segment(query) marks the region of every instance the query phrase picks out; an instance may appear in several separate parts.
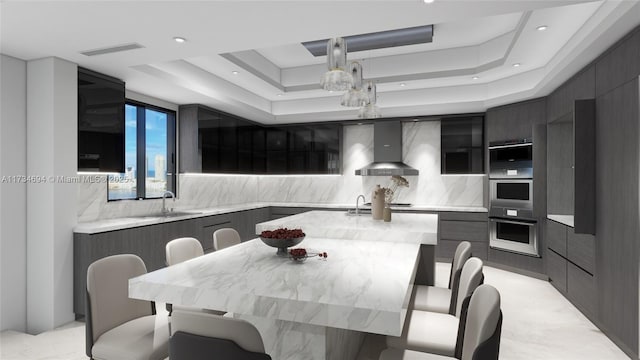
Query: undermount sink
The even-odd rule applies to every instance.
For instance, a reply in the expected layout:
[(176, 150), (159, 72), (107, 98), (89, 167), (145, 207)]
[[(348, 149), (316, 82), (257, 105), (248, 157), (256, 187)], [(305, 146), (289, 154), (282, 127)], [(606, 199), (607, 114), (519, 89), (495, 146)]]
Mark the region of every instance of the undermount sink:
[(349, 216), (356, 216), (371, 215), (371, 209), (363, 208), (365, 209), (359, 209), (359, 213), (357, 215), (355, 209), (348, 209), (346, 215)]

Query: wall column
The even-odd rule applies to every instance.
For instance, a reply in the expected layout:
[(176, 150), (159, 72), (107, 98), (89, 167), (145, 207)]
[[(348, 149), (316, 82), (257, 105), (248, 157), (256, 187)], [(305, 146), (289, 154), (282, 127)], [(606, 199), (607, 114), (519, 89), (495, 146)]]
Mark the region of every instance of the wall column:
[(15, 176), (26, 175), (26, 62), (6, 55), (0, 55), (1, 82), (0, 97), (0, 175), (2, 179), (0, 185), (0, 330), (26, 331), (26, 192), (27, 188), (26, 183), (17, 180)]
[(76, 200), (78, 184), (61, 181), (59, 177), (77, 177), (77, 65), (57, 58), (46, 58), (27, 62), (27, 175), (34, 177), (27, 184), (27, 330), (30, 334), (43, 332), (74, 320), (73, 307), (73, 239), (72, 232), (77, 220)]

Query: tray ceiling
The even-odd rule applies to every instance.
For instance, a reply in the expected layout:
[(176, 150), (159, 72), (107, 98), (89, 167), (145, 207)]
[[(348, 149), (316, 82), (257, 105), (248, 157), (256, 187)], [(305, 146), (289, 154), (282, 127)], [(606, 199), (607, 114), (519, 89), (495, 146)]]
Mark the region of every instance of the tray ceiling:
[[(300, 44), (305, 41), (434, 24), (434, 35), (432, 43), (348, 53), (348, 59), (362, 62), (364, 78), (374, 80), (378, 85), (379, 104), (384, 117), (483, 111), (492, 106), (546, 95), (632, 28), (640, 23), (640, 5), (637, 0), (567, 1), (477, 1), (437, 0), (430, 5), (416, 0), (394, 1), (339, 1), (341, 12), (336, 12), (336, 1), (240, 1), (18, 2), (0, 2), (0, 44), (2, 53), (26, 60), (55, 56), (125, 80), (128, 89), (178, 104), (201, 103), (264, 123), (320, 121), (356, 118), (357, 109), (340, 107), (339, 94), (319, 90), (319, 79), (325, 70), (325, 57), (314, 57)], [(142, 48), (88, 57), (82, 51), (115, 47), (132, 43), (141, 44)], [(188, 40), (181, 44), (172, 41), (177, 35)], [(541, 25), (549, 26), (545, 31), (536, 30)]]

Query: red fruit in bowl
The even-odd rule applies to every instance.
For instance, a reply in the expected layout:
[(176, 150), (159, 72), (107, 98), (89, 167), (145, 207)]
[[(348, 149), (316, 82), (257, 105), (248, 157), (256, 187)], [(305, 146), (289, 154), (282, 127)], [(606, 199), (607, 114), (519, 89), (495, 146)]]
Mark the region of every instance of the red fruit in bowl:
[(304, 237), (305, 236), (304, 232), (300, 229), (293, 229), (282, 228), (274, 230), (266, 230), (261, 232), (260, 236), (264, 238), (281, 239), (288, 239)]

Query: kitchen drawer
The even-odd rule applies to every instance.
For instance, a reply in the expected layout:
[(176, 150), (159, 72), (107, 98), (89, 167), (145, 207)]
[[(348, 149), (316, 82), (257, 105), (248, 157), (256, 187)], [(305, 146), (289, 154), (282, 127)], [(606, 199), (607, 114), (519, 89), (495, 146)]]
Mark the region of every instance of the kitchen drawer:
[(201, 223), (201, 238), (199, 239), (203, 246), (205, 253), (213, 249), (213, 234), (217, 229), (225, 228), (234, 227), (232, 223), (232, 216), (229, 214), (223, 214), (225, 215), (209, 216), (211, 217), (202, 218)]
[[(453, 240), (440, 240), (436, 247), (436, 258), (452, 260), (456, 249), (458, 245), (461, 241)], [(470, 242), (471, 248), (472, 256), (477, 257), (483, 260), (487, 260), (488, 256), (488, 244), (480, 242)]]
[(547, 257), (547, 274), (549, 277), (551, 284), (563, 293), (567, 293), (567, 260), (550, 249), (546, 251)]
[(440, 239), (449, 240), (464, 240), (474, 242), (488, 242), (488, 224), (486, 221), (482, 222), (456, 221), (441, 220), (439, 223), (440, 227)]
[(593, 235), (583, 234), (575, 234), (573, 228), (568, 228), (567, 235), (567, 258), (572, 262), (588, 272), (592, 275), (595, 274), (595, 238)]
[(590, 318), (596, 315), (597, 311), (597, 297), (596, 286), (594, 277), (570, 262), (567, 262), (567, 297), (582, 311)]
[(567, 256), (567, 226), (551, 220), (547, 220), (547, 232), (546, 236), (547, 242), (547, 247), (553, 250), (557, 253), (565, 257)]
[(442, 220), (470, 221), (478, 221), (480, 222), (488, 220), (488, 213), (484, 212), (439, 212), (439, 218)]
[(289, 207), (271, 207), (271, 220), (273, 220), (281, 218), (288, 216), (294, 215), (305, 212), (314, 210), (311, 208)]

